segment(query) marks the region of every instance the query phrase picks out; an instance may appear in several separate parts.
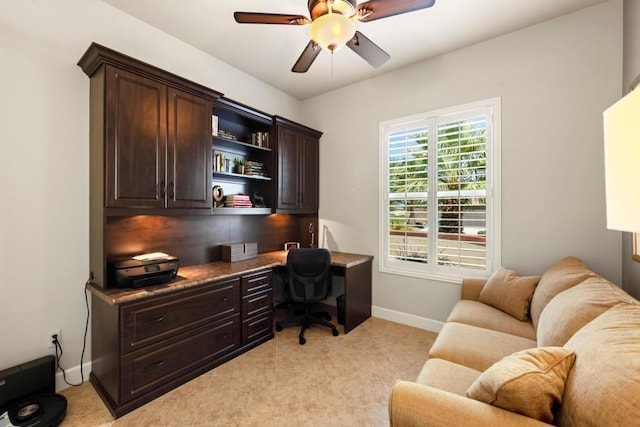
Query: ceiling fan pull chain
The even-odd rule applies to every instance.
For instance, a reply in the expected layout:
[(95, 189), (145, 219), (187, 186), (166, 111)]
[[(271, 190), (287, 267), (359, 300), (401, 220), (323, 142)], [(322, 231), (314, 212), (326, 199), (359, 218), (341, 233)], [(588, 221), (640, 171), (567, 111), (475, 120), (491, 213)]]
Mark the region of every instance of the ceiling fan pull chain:
[(332, 50), (331, 53), (331, 77), (333, 80), (334, 72), (334, 50)]

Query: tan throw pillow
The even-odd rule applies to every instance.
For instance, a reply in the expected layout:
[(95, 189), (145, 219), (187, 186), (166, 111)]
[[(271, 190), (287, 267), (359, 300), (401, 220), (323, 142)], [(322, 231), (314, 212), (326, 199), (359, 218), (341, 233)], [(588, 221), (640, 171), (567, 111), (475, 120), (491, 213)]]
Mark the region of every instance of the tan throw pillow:
[(536, 286), (540, 280), (539, 276), (520, 277), (515, 271), (509, 270), (501, 267), (489, 278), (479, 294), (479, 301), (483, 303), (488, 304), (510, 315), (519, 320), (524, 321), (528, 320), (530, 302)]
[(554, 406), (561, 403), (566, 379), (575, 359), (574, 351), (560, 347), (539, 347), (518, 352), (504, 358), (490, 367), (478, 377), (466, 392), (467, 397), (477, 400), (548, 423), (552, 423)]

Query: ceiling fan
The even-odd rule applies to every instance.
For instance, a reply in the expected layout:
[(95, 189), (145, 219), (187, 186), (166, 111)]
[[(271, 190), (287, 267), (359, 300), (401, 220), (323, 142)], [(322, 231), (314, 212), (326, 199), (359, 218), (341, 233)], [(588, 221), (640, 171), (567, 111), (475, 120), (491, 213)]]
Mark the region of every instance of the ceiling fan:
[(247, 12), (234, 12), (236, 22), (246, 24), (259, 24), (310, 25), (310, 33), (311, 39), (292, 68), (292, 72), (303, 73), (307, 71), (322, 49), (332, 52), (346, 45), (371, 65), (377, 68), (386, 62), (390, 57), (386, 52), (356, 29), (355, 21), (368, 22), (434, 6), (435, 0), (370, 0), (357, 4), (357, 0), (308, 0), (308, 8), (311, 19), (301, 15), (294, 15)]

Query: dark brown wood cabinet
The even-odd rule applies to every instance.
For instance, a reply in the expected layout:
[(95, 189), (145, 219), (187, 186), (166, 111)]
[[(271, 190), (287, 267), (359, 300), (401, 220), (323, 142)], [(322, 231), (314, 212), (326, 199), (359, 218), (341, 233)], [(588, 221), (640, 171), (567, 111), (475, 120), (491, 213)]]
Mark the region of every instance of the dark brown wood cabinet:
[(171, 87), (168, 87), (168, 127), (167, 150), (168, 155), (166, 184), (167, 192), (167, 207), (186, 208), (201, 208), (210, 209), (212, 205), (211, 178), (212, 159), (211, 154), (211, 124), (213, 103), (208, 100)]
[(221, 97), (220, 93), (100, 45), (93, 43), (77, 63), (90, 78), (90, 151), (91, 205), (100, 215), (171, 214), (197, 213), (197, 209), (209, 215), (212, 201), (211, 188), (211, 130), (213, 101)]
[(241, 281), (242, 293), (242, 344), (245, 345), (265, 337), (273, 333), (273, 274), (269, 269), (261, 272), (256, 273), (242, 277)]
[(266, 341), (273, 338), (272, 272), (268, 269), (257, 272), (120, 304), (112, 304), (94, 294), (92, 300), (92, 329), (93, 333), (91, 381), (113, 415), (118, 417), (152, 400), (185, 382)]
[(212, 202), (211, 187), (211, 129), (213, 101), (220, 97), (220, 93), (100, 45), (93, 43), (77, 63), (90, 78), (90, 270), (95, 284), (104, 288), (108, 287), (106, 278), (107, 248), (110, 236), (106, 232), (108, 219), (137, 216), (141, 214), (158, 215), (210, 215)]
[(275, 126), (277, 134), (277, 203), (276, 212), (283, 213), (294, 213), (317, 214), (319, 203), (319, 139), (322, 133), (280, 117), (275, 116)]
[(138, 208), (211, 208), (210, 174), (211, 166), (210, 143), (212, 102), (146, 77), (108, 65), (105, 69), (105, 139), (104, 144), (106, 152), (105, 173), (105, 207)]
[(105, 118), (104, 126), (105, 132), (104, 146), (106, 159), (105, 166), (105, 207), (163, 207), (165, 203), (163, 198), (165, 174), (167, 128), (166, 124), (167, 94), (166, 85), (156, 81), (107, 65), (104, 70)]

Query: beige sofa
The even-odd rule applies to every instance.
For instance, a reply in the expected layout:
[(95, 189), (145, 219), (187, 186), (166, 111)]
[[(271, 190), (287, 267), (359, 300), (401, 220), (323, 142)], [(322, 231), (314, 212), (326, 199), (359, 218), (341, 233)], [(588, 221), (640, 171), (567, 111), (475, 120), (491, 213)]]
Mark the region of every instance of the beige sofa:
[(567, 256), (537, 278), (519, 278), (516, 273), (505, 271), (488, 279), (464, 279), (462, 287), (462, 299), (456, 304), (431, 349), (428, 358), (415, 382), (397, 381), (388, 402), (391, 426), (529, 426), (553, 424), (563, 426), (640, 426), (640, 306), (636, 300), (595, 273), (579, 259)]

